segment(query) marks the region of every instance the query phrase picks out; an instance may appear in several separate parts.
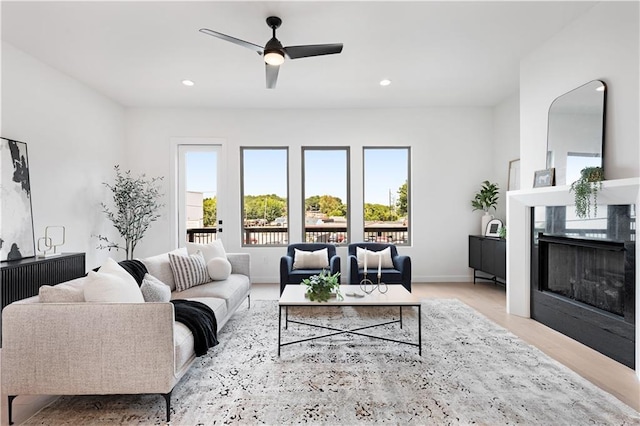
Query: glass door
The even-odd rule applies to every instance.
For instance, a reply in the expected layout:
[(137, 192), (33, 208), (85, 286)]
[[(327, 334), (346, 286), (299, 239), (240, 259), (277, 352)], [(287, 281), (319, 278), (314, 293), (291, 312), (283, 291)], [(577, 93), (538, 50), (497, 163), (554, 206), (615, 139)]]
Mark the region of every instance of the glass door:
[(220, 182), (221, 146), (213, 144), (178, 144), (178, 165), (177, 194), (178, 210), (177, 214), (178, 246), (184, 246), (184, 242), (206, 243), (218, 239), (222, 239), (223, 223), (223, 214), (218, 208), (221, 197), (219, 192)]

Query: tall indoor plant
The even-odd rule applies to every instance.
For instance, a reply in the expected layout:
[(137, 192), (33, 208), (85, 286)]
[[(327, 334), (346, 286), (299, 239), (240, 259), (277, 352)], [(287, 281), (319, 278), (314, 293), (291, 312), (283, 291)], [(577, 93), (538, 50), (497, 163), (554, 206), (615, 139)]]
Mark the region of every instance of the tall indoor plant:
[(473, 211), (479, 210), (483, 210), (484, 212), (481, 223), (481, 232), (484, 236), (488, 222), (494, 217), (488, 213), (491, 208), (496, 209), (498, 199), (499, 189), (498, 185), (485, 180), (482, 184), (480, 191), (476, 193), (474, 199), (471, 200), (471, 204), (473, 208)]
[(591, 210), (591, 202), (593, 199), (593, 206), (594, 216), (597, 216), (597, 196), (599, 191), (602, 187), (602, 180), (604, 180), (603, 169), (600, 167), (586, 167), (581, 170), (580, 178), (571, 184), (570, 191), (574, 192), (575, 196), (575, 203), (576, 215), (580, 218), (586, 218), (590, 216)]
[(160, 217), (159, 210), (163, 205), (158, 200), (162, 196), (158, 184), (162, 177), (147, 179), (144, 174), (138, 177), (132, 177), (130, 171), (121, 172), (119, 165), (115, 165), (116, 178), (114, 184), (104, 183), (106, 187), (112, 191), (113, 197), (114, 210), (110, 209), (105, 203), (101, 203), (104, 212), (125, 241), (124, 247), (111, 241), (105, 236), (101, 235), (97, 236), (101, 243), (97, 248), (104, 249), (124, 250), (128, 259), (132, 259), (137, 244), (143, 237), (150, 225)]

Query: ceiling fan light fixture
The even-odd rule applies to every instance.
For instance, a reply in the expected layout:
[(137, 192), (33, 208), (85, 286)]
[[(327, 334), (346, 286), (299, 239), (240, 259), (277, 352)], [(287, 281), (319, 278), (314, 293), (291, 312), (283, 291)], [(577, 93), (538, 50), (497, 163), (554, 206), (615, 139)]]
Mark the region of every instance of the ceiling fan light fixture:
[(265, 52), (264, 57), (264, 61), (268, 64), (273, 66), (277, 66), (281, 65), (284, 61), (284, 55), (279, 51), (275, 50), (273, 51)]

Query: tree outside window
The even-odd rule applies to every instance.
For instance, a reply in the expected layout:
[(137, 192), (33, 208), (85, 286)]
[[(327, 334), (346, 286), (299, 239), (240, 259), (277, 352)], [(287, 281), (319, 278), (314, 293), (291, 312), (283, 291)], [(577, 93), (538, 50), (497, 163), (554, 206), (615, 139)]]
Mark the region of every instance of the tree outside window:
[(363, 151), (364, 165), (364, 236), (366, 241), (394, 243), (398, 245), (409, 244), (410, 207), (409, 184), (410, 148), (365, 147)]

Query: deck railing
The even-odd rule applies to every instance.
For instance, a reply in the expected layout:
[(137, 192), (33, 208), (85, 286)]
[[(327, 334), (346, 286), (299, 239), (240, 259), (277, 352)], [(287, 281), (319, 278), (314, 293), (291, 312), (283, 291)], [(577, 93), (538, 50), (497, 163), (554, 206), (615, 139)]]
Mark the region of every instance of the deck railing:
[[(285, 246), (289, 244), (288, 228), (280, 226), (246, 226), (243, 230), (243, 245), (278, 245)], [(408, 231), (406, 226), (384, 226), (377, 225), (364, 227), (364, 241), (371, 242), (382, 242), (400, 245), (408, 243)], [(344, 245), (349, 244), (346, 226), (307, 225), (305, 229), (305, 242), (323, 242)], [(187, 241), (204, 244), (214, 241), (217, 235), (217, 228), (193, 228), (187, 230)]]
[(195, 228), (187, 229), (187, 241), (195, 243), (204, 244), (209, 243), (216, 240), (217, 236), (217, 228), (213, 227), (209, 228)]

